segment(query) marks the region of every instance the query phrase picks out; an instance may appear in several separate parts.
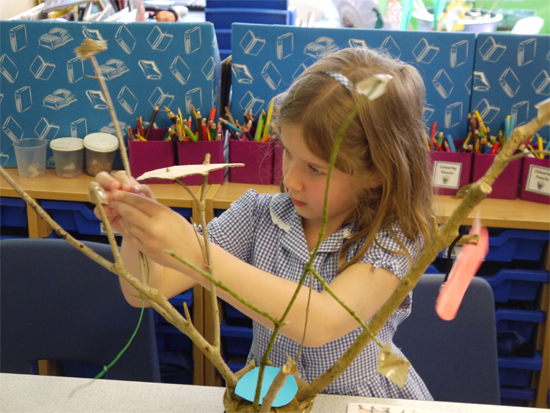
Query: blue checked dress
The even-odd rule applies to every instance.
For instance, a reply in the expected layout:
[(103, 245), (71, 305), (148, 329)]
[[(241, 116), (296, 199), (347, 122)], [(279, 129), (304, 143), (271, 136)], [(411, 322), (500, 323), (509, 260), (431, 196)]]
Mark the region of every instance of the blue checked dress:
[[(218, 218), (213, 219), (208, 225), (209, 236), (212, 242), (220, 246), (236, 257), (260, 269), (298, 283), (309, 257), (309, 253), (300, 217), (287, 194), (259, 195), (255, 190), (249, 190)], [(322, 393), (392, 398), (434, 400), (423, 382), (411, 365), (405, 387), (401, 389), (376, 371), (379, 348), (372, 339), (369, 344), (344, 373), (325, 389)], [(359, 328), (342, 337), (317, 348), (304, 347), (297, 365), (303, 380), (310, 382), (328, 369), (349, 347), (363, 330)], [(378, 245), (373, 244), (359, 262), (372, 264), (376, 268), (384, 268), (402, 278), (410, 267), (405, 256), (392, 254), (381, 248), (398, 251), (399, 247), (387, 230), (381, 230), (377, 237)], [(319, 252), (314, 261), (314, 266), (322, 277), (329, 283), (337, 276), (338, 253), (345, 240), (353, 232), (354, 224), (349, 224), (322, 242)], [(411, 293), (383, 327), (377, 337), (384, 344), (391, 341), (397, 327), (411, 312)], [(253, 341), (248, 360), (254, 358), (258, 366), (272, 334), (272, 329), (253, 322)], [(295, 358), (300, 344), (279, 334), (269, 358), (279, 368), (285, 363), (287, 354)], [(417, 254), (414, 242), (404, 237), (398, 227), (394, 226), (394, 231), (415, 258)], [(348, 250), (346, 260), (350, 260), (360, 248), (362, 240)], [(314, 277), (313, 288), (317, 291), (322, 291), (322, 285)], [(404, 355), (392, 342), (392, 351), (399, 356)], [(309, 278), (303, 284), (309, 287)]]

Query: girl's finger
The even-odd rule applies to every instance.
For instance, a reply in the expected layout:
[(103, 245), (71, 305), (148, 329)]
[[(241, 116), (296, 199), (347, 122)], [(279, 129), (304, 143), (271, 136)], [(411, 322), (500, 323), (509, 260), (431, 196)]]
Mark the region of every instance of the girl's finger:
[[(115, 191), (113, 195), (113, 202), (111, 206), (119, 205), (117, 204), (121, 203), (126, 204), (140, 211), (148, 217), (153, 215), (159, 211), (159, 209), (163, 210), (165, 207), (159, 204), (154, 200), (147, 197), (141, 195), (123, 191)], [(120, 209), (114, 208), (120, 213), (122, 213)], [(128, 209), (124, 209), (124, 211), (128, 211)]]

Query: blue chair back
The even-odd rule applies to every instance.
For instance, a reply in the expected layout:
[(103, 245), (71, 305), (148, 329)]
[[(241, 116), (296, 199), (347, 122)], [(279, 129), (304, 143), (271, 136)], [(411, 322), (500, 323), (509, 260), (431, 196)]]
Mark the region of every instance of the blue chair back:
[(451, 321), (444, 321), (435, 313), (435, 304), (444, 276), (439, 274), (423, 274), (413, 291), (413, 300), (412, 313), (397, 329), (394, 339), (395, 345), (401, 349), (424, 381), (436, 401), (488, 404), (500, 405), (500, 397), (496, 335), (495, 307), (492, 289), (485, 279), (475, 277), (467, 290), (456, 318)]
[[(0, 344), (0, 372), (5, 373), (32, 373), (37, 360), (55, 360), (75, 372), (65, 374), (83, 377), (93, 377), (112, 361), (128, 342), (138, 322), (141, 309), (131, 307), (125, 300), (121, 292), (118, 277), (87, 257), (65, 241), (57, 239), (8, 239), (0, 241), (0, 309), (1, 313)], [(128, 349), (105, 375), (105, 379), (160, 382), (160, 374), (152, 308), (146, 308), (140, 327)], [(108, 244), (85, 242), (87, 246), (112, 262), (112, 252)]]

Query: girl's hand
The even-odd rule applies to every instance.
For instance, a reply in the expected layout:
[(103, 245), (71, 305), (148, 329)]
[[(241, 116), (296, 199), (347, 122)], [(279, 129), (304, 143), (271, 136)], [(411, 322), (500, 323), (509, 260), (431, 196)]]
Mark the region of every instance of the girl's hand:
[[(113, 191), (120, 190), (142, 195), (154, 200), (154, 196), (150, 188), (146, 185), (139, 184), (136, 180), (130, 177), (123, 171), (118, 171), (112, 175), (106, 172), (101, 172), (96, 175), (95, 179), (106, 192), (109, 201), (113, 200)], [(106, 215), (111, 225), (115, 231), (120, 233), (120, 226), (119, 228), (120, 216), (109, 206), (105, 205), (104, 207)], [(97, 207), (93, 210), (97, 218), (101, 220)]]
[(121, 190), (114, 190), (112, 194), (113, 198), (109, 205), (117, 215), (118, 232), (123, 236), (125, 240), (129, 241), (150, 258), (164, 266), (173, 268), (176, 262), (173, 257), (164, 252), (165, 248), (175, 251), (196, 263), (201, 263), (201, 251), (193, 228), (187, 220), (170, 208), (159, 203), (152, 198)]

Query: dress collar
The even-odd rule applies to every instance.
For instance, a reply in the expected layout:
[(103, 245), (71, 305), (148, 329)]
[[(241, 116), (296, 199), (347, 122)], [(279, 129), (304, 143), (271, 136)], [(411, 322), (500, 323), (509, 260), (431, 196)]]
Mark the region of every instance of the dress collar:
[[(309, 261), (309, 253), (303, 230), (301, 218), (297, 213), (288, 193), (281, 193), (273, 196), (270, 205), (270, 214), (273, 223), (286, 233), (282, 238), (282, 243), (284, 247), (305, 262)], [(344, 241), (352, 235), (355, 231), (356, 223), (354, 222), (345, 226), (322, 242), (318, 251), (327, 253), (339, 251), (342, 246)]]

